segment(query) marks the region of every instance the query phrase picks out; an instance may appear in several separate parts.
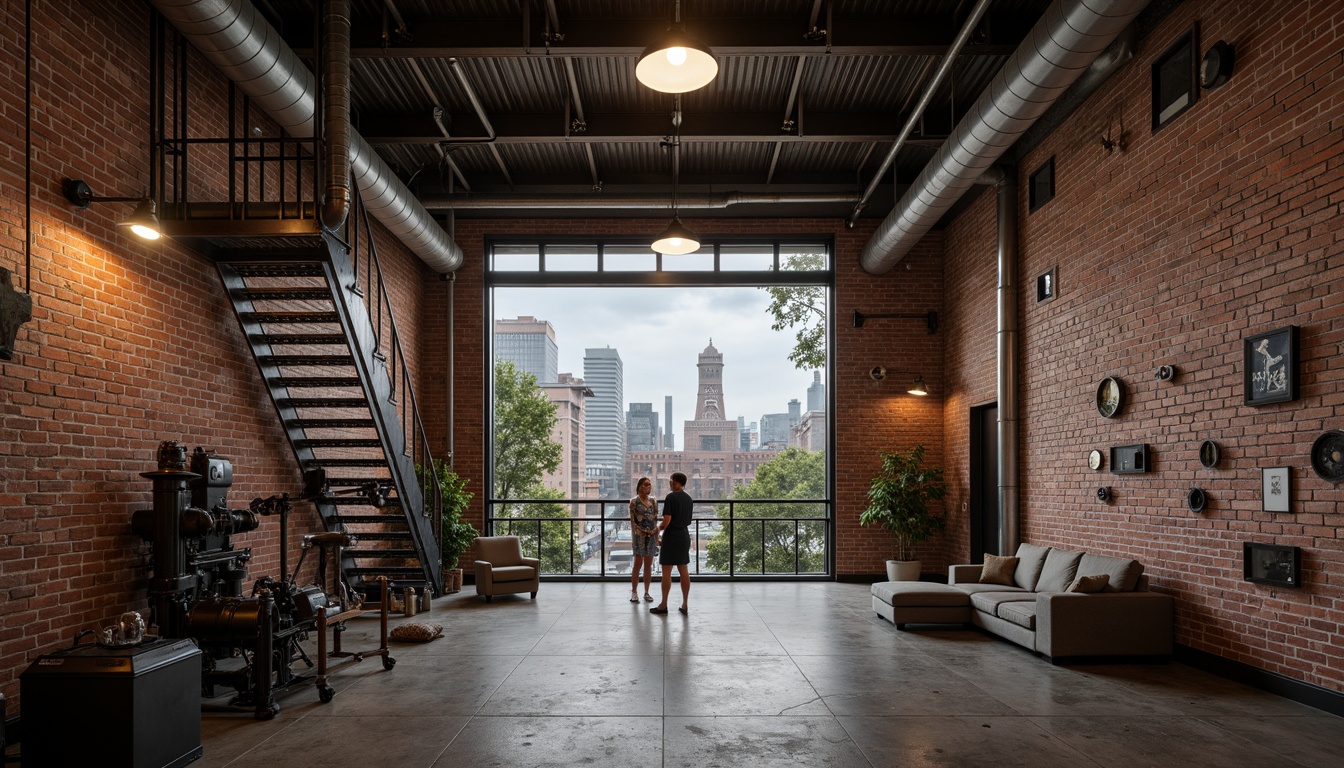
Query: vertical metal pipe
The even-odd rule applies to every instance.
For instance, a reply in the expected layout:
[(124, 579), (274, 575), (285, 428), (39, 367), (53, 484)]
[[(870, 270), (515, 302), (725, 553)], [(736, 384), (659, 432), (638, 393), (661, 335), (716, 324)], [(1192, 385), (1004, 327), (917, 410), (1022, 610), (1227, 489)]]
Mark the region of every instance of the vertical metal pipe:
[(1005, 555), (1015, 552), (1020, 539), (1019, 485), (1019, 409), (1018, 355), (1019, 303), (1017, 280), (1018, 254), (1017, 194), (1015, 169), (1010, 169), (995, 183), (998, 240), (997, 331), (998, 464), (999, 553)]
[(321, 224), (333, 233), (344, 225), (350, 207), (351, 195), (350, 120), (350, 11), (349, 0), (326, 0), (322, 42), (322, 64), (323, 84), (321, 96), (323, 120), (322, 132), (323, 144), (325, 194), (321, 211)]

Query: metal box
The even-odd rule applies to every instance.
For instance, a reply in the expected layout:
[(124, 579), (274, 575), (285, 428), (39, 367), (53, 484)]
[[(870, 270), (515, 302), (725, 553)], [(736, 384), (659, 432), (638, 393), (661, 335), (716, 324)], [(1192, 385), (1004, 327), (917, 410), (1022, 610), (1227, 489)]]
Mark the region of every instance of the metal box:
[(22, 758), (23, 768), (69, 768), (73, 766), (97, 766), (101, 768), (181, 768), (203, 755), (201, 744), (201, 652), (190, 639), (152, 641), (136, 647), (115, 649), (85, 644), (39, 657), (21, 674)]

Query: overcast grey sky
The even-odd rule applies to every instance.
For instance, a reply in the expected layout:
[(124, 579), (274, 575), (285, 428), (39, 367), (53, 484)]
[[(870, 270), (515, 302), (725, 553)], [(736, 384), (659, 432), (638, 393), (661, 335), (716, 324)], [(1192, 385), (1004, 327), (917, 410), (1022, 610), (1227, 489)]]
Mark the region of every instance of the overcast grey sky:
[(806, 410), (806, 392), (813, 379), (813, 372), (799, 370), (786, 358), (793, 346), (793, 331), (772, 331), (768, 292), (755, 288), (686, 288), (658, 287), (584, 288), (495, 288), (495, 318), (500, 319), (528, 315), (550, 322), (555, 329), (559, 353), (559, 371), (582, 376), (585, 348), (610, 346), (618, 350), (624, 365), (624, 402), (650, 402), (661, 415), (665, 395), (672, 395), (677, 448), (682, 448), (682, 423), (692, 418), (697, 386), (697, 358), (711, 340), (724, 357), (724, 402), (729, 419), (744, 416), (747, 422), (759, 422), (762, 414), (787, 412), (789, 399), (797, 398)]

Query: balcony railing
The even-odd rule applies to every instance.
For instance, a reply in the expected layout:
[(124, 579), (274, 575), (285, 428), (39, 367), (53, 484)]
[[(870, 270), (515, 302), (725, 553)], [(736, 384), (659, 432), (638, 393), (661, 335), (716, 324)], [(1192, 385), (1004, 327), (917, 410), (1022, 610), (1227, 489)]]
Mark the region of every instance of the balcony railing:
[[(704, 501), (696, 502), (691, 527), (691, 573), (714, 577), (829, 576), (832, 527), (831, 501), (823, 499), (755, 499)], [(541, 559), (543, 576), (628, 577), (633, 563), (627, 499), (548, 499), (490, 500), (486, 530), (494, 535), (519, 535), (525, 554)], [(655, 557), (654, 571), (661, 572)]]

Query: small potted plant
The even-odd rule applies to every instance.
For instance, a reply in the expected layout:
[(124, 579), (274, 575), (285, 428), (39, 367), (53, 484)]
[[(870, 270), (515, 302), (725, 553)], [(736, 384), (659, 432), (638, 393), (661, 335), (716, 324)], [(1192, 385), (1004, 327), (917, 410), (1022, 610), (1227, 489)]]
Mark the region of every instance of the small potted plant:
[(926, 449), (920, 445), (908, 451), (897, 451), (881, 454), (882, 470), (872, 479), (868, 493), (869, 505), (859, 517), (861, 526), (882, 526), (894, 537), (896, 544), (895, 558), (887, 561), (887, 578), (892, 581), (918, 581), (922, 564), (915, 558), (914, 547), (944, 528), (944, 519), (931, 513), (930, 502), (943, 499), (946, 492), (942, 468), (921, 466)]
[[(447, 593), (460, 592), (462, 581), (462, 571), (459, 567), (459, 558), (472, 544), (478, 533), (474, 526), (462, 519), (462, 515), (474, 495), (466, 490), (467, 482), (441, 462), (436, 461), (435, 465), (442, 502), (442, 519), (440, 535), (440, 555), (441, 565), (444, 570), (444, 588)], [(430, 489), (425, 489), (428, 499)]]

